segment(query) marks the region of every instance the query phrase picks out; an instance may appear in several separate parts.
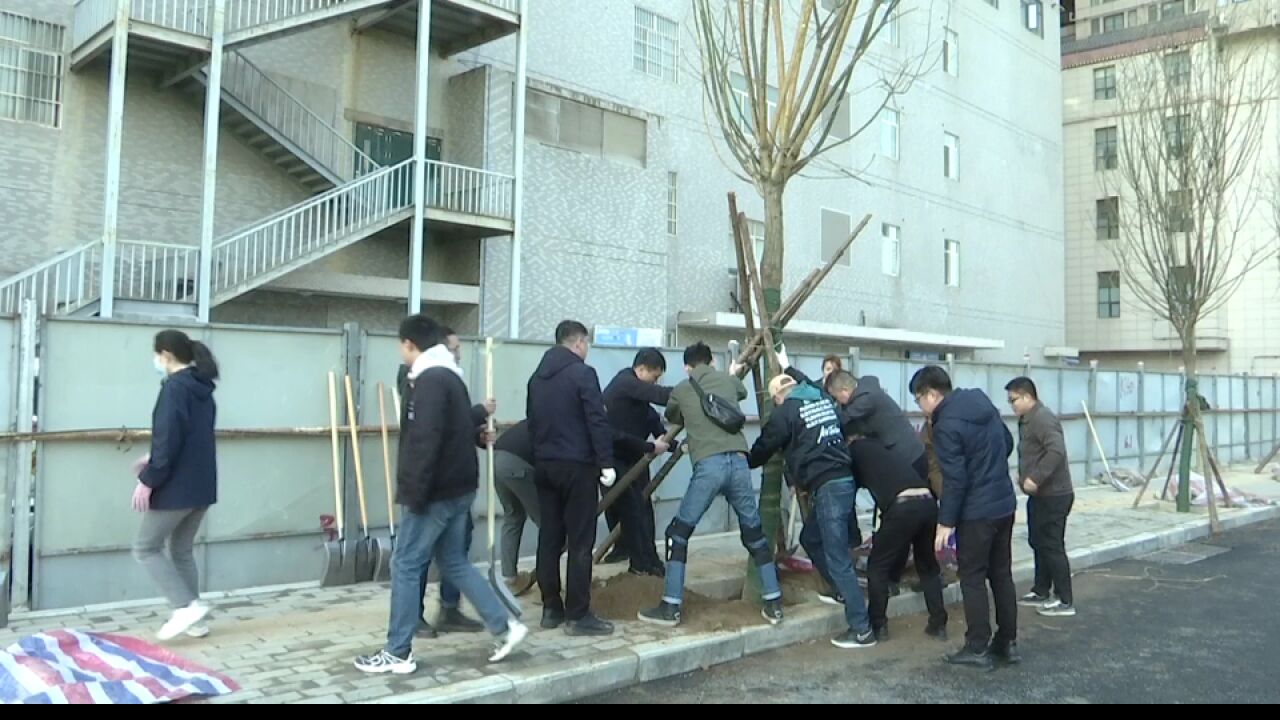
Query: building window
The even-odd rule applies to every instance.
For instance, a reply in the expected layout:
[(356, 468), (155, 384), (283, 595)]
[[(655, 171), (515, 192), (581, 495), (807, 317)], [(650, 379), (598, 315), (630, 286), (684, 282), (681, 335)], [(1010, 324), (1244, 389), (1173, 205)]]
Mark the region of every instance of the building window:
[[(755, 121), (751, 103), (751, 99), (746, 77), (738, 73), (731, 73), (731, 88), (737, 108), (742, 118), (743, 127), (750, 132), (755, 132)], [(767, 89), (767, 114), (771, 124), (776, 117), (779, 100), (779, 90), (770, 84)]]
[(849, 96), (845, 94), (839, 101), (833, 104), (829, 103), (823, 111), (821, 129), (830, 128), (828, 138), (835, 141), (845, 141), (851, 137), (852, 131)]
[(1096, 227), (1098, 240), (1117, 240), (1120, 236), (1119, 197), (1110, 197), (1096, 201)]
[(960, 242), (953, 240), (944, 240), (944, 278), (946, 286), (956, 288), (960, 287), (960, 274), (961, 270), (960, 259)]
[(667, 219), (667, 234), (674, 237), (678, 234), (678, 174), (675, 172), (668, 172)]
[(1099, 272), (1097, 276), (1097, 293), (1098, 315), (1099, 319), (1113, 319), (1121, 317), (1120, 288), (1120, 273), (1115, 271)]
[(1172, 233), (1189, 233), (1194, 231), (1194, 211), (1192, 199), (1190, 193), (1185, 190), (1170, 191), (1166, 197), (1166, 210), (1167, 232)]
[(1116, 13), (1101, 18), (1101, 28), (1103, 33), (1107, 33), (1116, 32), (1124, 29), (1125, 25), (1125, 17), (1123, 13)]
[(944, 34), (943, 49), (943, 71), (948, 74), (953, 76), (958, 77), (959, 67), (959, 40), (957, 31), (946, 29)]
[(1186, 0), (1165, 0), (1160, 6), (1162, 19), (1169, 19), (1183, 16), (1187, 14)]
[(647, 124), (644, 120), (535, 90), (530, 90), (527, 104), (526, 134), (534, 139), (553, 146), (641, 166), (645, 165), (647, 154)]
[(959, 180), (959, 167), (958, 148), (959, 140), (958, 136), (947, 132), (944, 137), (944, 152), (943, 154), (944, 176), (952, 180)]
[(885, 28), (887, 31), (888, 40), (892, 46), (899, 46), (901, 41), (900, 34), (900, 15), (896, 12), (897, 4), (887, 7), (885, 11), (888, 15)]
[(63, 50), (65, 29), (61, 26), (8, 12), (0, 12), (0, 119), (29, 123), (55, 128), (60, 127), (62, 106), (64, 61)]
[(1117, 82), (1116, 69), (1113, 65), (1095, 69), (1093, 73), (1094, 87), (1094, 100), (1108, 100), (1117, 98)]
[(1184, 50), (1168, 54), (1163, 58), (1165, 79), (1169, 86), (1177, 88), (1185, 87), (1190, 83), (1191, 67), (1191, 59), (1189, 50)]
[(1099, 128), (1095, 130), (1095, 170), (1110, 170), (1118, 168), (1118, 128), (1112, 125), (1111, 127)]
[(1022, 0), (1022, 16), (1025, 29), (1040, 36), (1043, 36), (1044, 30), (1043, 4), (1041, 0)]
[(882, 110), (881, 125), (881, 155), (895, 161), (899, 160), (901, 113), (897, 109), (886, 108)]
[(1187, 153), (1191, 142), (1191, 117), (1188, 113), (1183, 115), (1166, 117), (1164, 121), (1166, 141), (1169, 155), (1174, 158), (1181, 158)]
[(677, 78), (678, 36), (678, 25), (674, 21), (637, 6), (635, 12), (634, 69), (653, 77), (675, 82)]
[[(822, 260), (824, 264), (830, 263), (844, 244), (852, 231), (852, 216), (848, 214), (823, 208), (821, 215), (821, 236)], [(850, 254), (846, 253), (837, 264), (844, 266), (852, 265)]]
[(882, 225), (882, 274), (897, 278), (900, 274), (901, 260), (900, 227), (886, 223)]

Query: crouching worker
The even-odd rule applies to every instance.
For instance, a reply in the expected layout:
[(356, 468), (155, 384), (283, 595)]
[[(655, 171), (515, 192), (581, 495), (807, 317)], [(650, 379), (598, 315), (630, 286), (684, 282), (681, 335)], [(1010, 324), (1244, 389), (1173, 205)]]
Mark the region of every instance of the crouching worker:
[[(773, 626), (783, 621), (782, 595), (776, 566), (764, 532), (746, 456), (747, 444), (741, 430), (746, 420), (738, 405), (748, 394), (734, 367), (729, 374), (715, 369), (711, 349), (700, 342), (686, 349), (684, 357), (688, 378), (672, 391), (665, 415), (672, 424), (684, 425), (694, 470), (692, 478), (675, 518), (666, 531), (667, 563), (664, 593), (660, 605), (637, 614), (640, 621), (664, 627), (677, 627), (682, 621), (682, 604), (689, 541), (697, 525), (717, 496), (723, 495), (738, 517), (742, 541), (759, 568), (764, 604), (762, 615)], [(709, 416), (705, 407), (715, 408)]]
[(831, 641), (835, 646), (844, 649), (874, 648), (876, 641), (849, 551), (849, 519), (854, 510), (856, 490), (850, 471), (851, 462), (834, 402), (813, 383), (801, 383), (789, 375), (781, 375), (771, 380), (769, 388), (775, 407), (748, 457), (751, 468), (762, 467), (777, 451), (784, 450), (789, 477), (796, 489), (809, 493), (814, 500), (810, 520), (818, 525), (817, 542), (813, 542), (813, 533), (806, 549), (819, 570), (843, 597), (845, 614), (850, 630)]

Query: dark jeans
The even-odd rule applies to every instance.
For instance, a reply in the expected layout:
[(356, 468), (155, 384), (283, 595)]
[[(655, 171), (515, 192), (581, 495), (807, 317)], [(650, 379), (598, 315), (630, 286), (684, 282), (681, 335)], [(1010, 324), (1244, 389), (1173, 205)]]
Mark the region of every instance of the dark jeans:
[(1074, 504), (1074, 494), (1059, 496), (1029, 497), (1027, 501), (1027, 512), (1029, 531), (1029, 543), (1035, 554), (1035, 580), (1032, 592), (1047, 597), (1053, 592), (1065, 604), (1073, 604), (1071, 571), (1065, 544), (1065, 536), (1067, 520)]
[(882, 514), (880, 528), (875, 537), (875, 543), (868, 562), (868, 576), (869, 614), (872, 626), (878, 629), (887, 625), (888, 586), (895, 570), (900, 571), (909, 553), (913, 554), (929, 614), (929, 626), (933, 628), (944, 627), (948, 620), (943, 597), (943, 585), (934, 547), (938, 509), (933, 497), (929, 496), (903, 498), (889, 506)]
[[(581, 620), (589, 613), (592, 576), (592, 553), (595, 540), (596, 516), (600, 470), (593, 466), (574, 462), (549, 461), (536, 464), (535, 478), (542, 521), (539, 531), (536, 574), (541, 591), (544, 609), (564, 613), (569, 621)], [(568, 550), (566, 590), (562, 598), (560, 558), (566, 546)]]
[[(441, 577), (441, 608), (446, 609), (460, 609), (461, 594), (458, 588), (446, 578)], [(428, 565), (423, 571), (420, 583), (421, 591), (419, 595), (419, 616), (425, 623), (425, 595), (428, 583), (430, 558), (428, 558)], [(474, 533), (474, 521), (468, 511), (465, 527), (464, 553), (469, 559)]]
[[(615, 503), (605, 512), (611, 530), (621, 523), (622, 531), (617, 545), (629, 558), (632, 569), (647, 570), (664, 567), (656, 549), (655, 538), (656, 529), (654, 512), (651, 502), (645, 499), (643, 493), (651, 479), (647, 468), (617, 499)], [(636, 463), (627, 458), (618, 461), (619, 468), (630, 468)]]
[(852, 512), (856, 490), (851, 480), (836, 480), (824, 484), (814, 494), (810, 521), (802, 532), (801, 544), (823, 578), (845, 598), (845, 615), (849, 628), (861, 634), (871, 629), (864, 598), (857, 579), (849, 549), (849, 516)]
[(972, 652), (985, 652), (992, 639), (992, 634), (987, 587), (989, 583), (994, 599), (997, 628), (993, 644), (1006, 646), (1017, 641), (1017, 596), (1012, 573), (1012, 533), (1016, 516), (1011, 515), (1003, 519), (960, 522), (957, 532), (957, 551), (961, 586), (967, 627), (966, 648)]

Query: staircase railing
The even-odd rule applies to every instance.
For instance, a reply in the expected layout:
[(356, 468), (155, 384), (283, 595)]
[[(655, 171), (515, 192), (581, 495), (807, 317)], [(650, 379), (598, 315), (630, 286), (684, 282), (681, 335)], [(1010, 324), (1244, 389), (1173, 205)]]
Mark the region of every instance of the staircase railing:
[(13, 314), (19, 311), (24, 301), (34, 299), (38, 311), (48, 315), (70, 313), (97, 299), (100, 294), (101, 241), (95, 241), (61, 254), (27, 271), (0, 281), (0, 314)]
[(194, 303), (198, 301), (199, 259), (199, 247), (135, 241), (121, 241), (117, 249), (115, 297), (119, 299), (168, 303)]
[(379, 169), (380, 165), (353, 144), (340, 132), (242, 55), (236, 52), (228, 52), (224, 58), (222, 82), (224, 92), (228, 93), (322, 167), (343, 181), (349, 181)]
[(514, 187), (514, 176), (436, 161), (428, 161), (426, 202), (428, 207), (501, 219), (511, 219), (513, 215)]
[(347, 184), (317, 196), (217, 242), (214, 246), (212, 264), (214, 271), (211, 285), (214, 296), (234, 290), (263, 276), (285, 270), (297, 261), (318, 253), (365, 230), (384, 223), (413, 206), (413, 160), (408, 160), (397, 165), (380, 169)]

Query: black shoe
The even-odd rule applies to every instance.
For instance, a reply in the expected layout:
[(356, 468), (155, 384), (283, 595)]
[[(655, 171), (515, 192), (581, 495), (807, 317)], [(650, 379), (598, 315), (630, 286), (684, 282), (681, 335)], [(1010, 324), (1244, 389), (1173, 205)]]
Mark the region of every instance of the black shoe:
[(657, 607), (638, 612), (638, 620), (650, 624), (668, 628), (675, 628), (682, 622), (681, 606), (662, 601)]
[(831, 642), (835, 647), (843, 649), (867, 649), (875, 647), (877, 643), (876, 635), (874, 631), (869, 631), (860, 634), (853, 630), (850, 630), (844, 634), (835, 638)]
[(967, 649), (963, 649), (958, 652), (944, 657), (945, 662), (951, 665), (957, 666), (970, 667), (989, 672), (994, 670), (994, 663), (990, 655), (986, 652), (973, 652)]
[(459, 608), (444, 608), (437, 621), (438, 631), (444, 633), (479, 633), (486, 629), (483, 623), (467, 617)]
[(846, 603), (843, 595), (829, 589), (825, 589), (818, 592), (819, 600), (822, 604), (833, 606), (842, 606)]
[(641, 568), (635, 567), (630, 567), (628, 571), (630, 575), (641, 577), (646, 577), (665, 578), (665, 567), (659, 565)]
[(781, 599), (769, 600), (765, 602), (761, 614), (764, 619), (772, 626), (780, 625), (784, 619), (783, 605)]
[(540, 625), (541, 628), (547, 630), (553, 630), (561, 627), (565, 622), (565, 616), (564, 612), (550, 609), (544, 609)]
[(614, 564), (618, 564), (629, 561), (629, 556), (626, 552), (616, 549), (615, 549), (603, 558), (602, 564), (609, 565)]
[(890, 632), (888, 626), (886, 626), (873, 630), (875, 638), (877, 642), (888, 642), (890, 638)]
[(926, 636), (941, 642), (946, 642), (948, 639), (948, 633), (945, 625), (942, 626), (934, 627), (933, 626), (927, 627), (925, 632)]
[(425, 639), (435, 639), (439, 636), (437, 632), (426, 620), (420, 620), (418, 627), (415, 633), (417, 637)]
[(1049, 603), (1051, 599), (1047, 594), (1042, 594), (1034, 591), (1019, 598), (1018, 603), (1020, 606), (1038, 609)]
[(565, 627), (565, 633), (570, 636), (579, 637), (600, 637), (613, 635), (615, 631), (613, 624), (603, 620), (589, 613), (581, 619), (576, 621), (569, 621)]
[(1004, 645), (997, 644), (993, 642), (987, 653), (997, 662), (1007, 665), (1017, 665), (1021, 664), (1023, 660), (1016, 643)]

